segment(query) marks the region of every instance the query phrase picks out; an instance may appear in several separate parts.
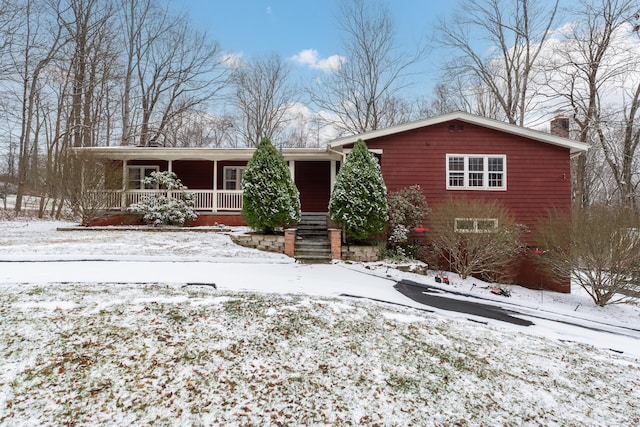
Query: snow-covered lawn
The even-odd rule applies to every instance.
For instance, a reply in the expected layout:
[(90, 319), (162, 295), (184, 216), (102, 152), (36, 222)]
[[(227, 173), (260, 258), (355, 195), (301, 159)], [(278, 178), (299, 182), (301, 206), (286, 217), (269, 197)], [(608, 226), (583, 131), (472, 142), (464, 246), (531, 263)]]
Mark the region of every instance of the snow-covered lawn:
[[(638, 328), (640, 313), (637, 306), (596, 308), (578, 291), (568, 296), (513, 287), (511, 299), (491, 295), (480, 281), (462, 281), (451, 274), (452, 288), (516, 306), (535, 317), (536, 326), (525, 328), (489, 321), (487, 325), (468, 320), (469, 316), (429, 311), (392, 289), (395, 280), (406, 278), (434, 285), (433, 277), (403, 273), (384, 264), (300, 266), (287, 257), (238, 247), (224, 234), (192, 232), (161, 233), (132, 231), (54, 231), (60, 223), (13, 221), (0, 223), (0, 425), (573, 425), (639, 425), (640, 419), (640, 343), (632, 329)], [(624, 336), (609, 334), (538, 319), (539, 316), (629, 332)], [(340, 294), (368, 297), (390, 303), (345, 297)]]

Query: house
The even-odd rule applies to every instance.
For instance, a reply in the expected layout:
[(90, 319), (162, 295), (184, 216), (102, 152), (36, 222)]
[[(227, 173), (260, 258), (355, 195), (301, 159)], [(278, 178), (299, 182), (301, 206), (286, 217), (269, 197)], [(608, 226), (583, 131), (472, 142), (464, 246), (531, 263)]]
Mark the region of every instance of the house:
[[(388, 192), (416, 184), (420, 185), (431, 207), (448, 197), (462, 197), (474, 199), (497, 199), (513, 212), (516, 221), (534, 230), (537, 220), (551, 208), (571, 209), (570, 158), (587, 150), (588, 145), (567, 139), (568, 119), (559, 116), (551, 123), (555, 133), (541, 132), (462, 112), (448, 114), (335, 140), (322, 149), (284, 149), (282, 153), (290, 168), (292, 176), (300, 192), (302, 212), (326, 213), (331, 190), (340, 166), (355, 142), (363, 138), (371, 152), (378, 156)], [(244, 224), (241, 214), (242, 200), (241, 178), (243, 169), (253, 153), (253, 149), (176, 148), (120, 146), (77, 148), (108, 160), (113, 165), (111, 182), (117, 183), (109, 191), (112, 196), (110, 209), (115, 213), (121, 211), (147, 194), (158, 190), (144, 188), (142, 179), (153, 171), (172, 170), (189, 189), (197, 195), (198, 224), (222, 223), (228, 225)], [(125, 220), (126, 216), (113, 216), (111, 222)], [(566, 284), (556, 290), (566, 291)], [(530, 281), (541, 282), (537, 276)]]
[[(346, 151), (359, 139), (364, 139), (370, 151), (379, 154), (381, 168), (387, 189), (391, 192), (415, 184), (420, 185), (430, 206), (450, 197), (462, 197), (468, 199), (491, 199), (500, 201), (513, 213), (517, 222), (526, 225), (530, 230), (534, 229), (538, 219), (546, 214), (550, 208), (571, 209), (571, 199), (570, 158), (587, 150), (588, 145), (553, 134), (537, 131), (461, 112), (449, 114), (333, 141), (329, 146), (331, 150)], [(568, 118), (558, 117), (551, 124), (552, 129), (568, 129)]]

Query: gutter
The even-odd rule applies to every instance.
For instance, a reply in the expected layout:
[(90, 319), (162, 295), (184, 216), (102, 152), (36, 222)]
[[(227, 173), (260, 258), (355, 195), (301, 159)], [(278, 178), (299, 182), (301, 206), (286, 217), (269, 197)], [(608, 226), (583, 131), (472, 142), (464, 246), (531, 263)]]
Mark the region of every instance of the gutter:
[(331, 147), (328, 143), (327, 148), (327, 152), (335, 154), (341, 156), (342, 159), (341, 162), (343, 166), (346, 160), (346, 153), (345, 153), (342, 151), (337, 151), (331, 148)]

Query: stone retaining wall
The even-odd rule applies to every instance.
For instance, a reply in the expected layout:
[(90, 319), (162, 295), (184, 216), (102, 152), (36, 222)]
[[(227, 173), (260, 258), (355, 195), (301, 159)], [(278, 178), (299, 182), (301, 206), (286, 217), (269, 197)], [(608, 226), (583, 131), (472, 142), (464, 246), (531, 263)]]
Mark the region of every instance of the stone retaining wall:
[(380, 248), (377, 246), (354, 246), (342, 245), (341, 252), (342, 260), (348, 260), (358, 262), (369, 262), (378, 261), (380, 258)]
[[(293, 246), (295, 242), (296, 229), (289, 229), (285, 231), (285, 235), (268, 235), (256, 234), (230, 235), (233, 242), (239, 245), (265, 251), (279, 253), (284, 253), (289, 256), (293, 256)], [(380, 248), (377, 246), (361, 246), (343, 245), (340, 249), (340, 234), (339, 230), (331, 230), (338, 232), (331, 233), (332, 253), (332, 259), (339, 259), (357, 262), (371, 262), (380, 260)], [(340, 258), (336, 257), (339, 253)], [(286, 247), (286, 243), (289, 243)]]
[(244, 235), (230, 235), (233, 242), (241, 246), (252, 248), (264, 251), (279, 253), (285, 253), (285, 237), (282, 235), (273, 235), (251, 234), (246, 234)]

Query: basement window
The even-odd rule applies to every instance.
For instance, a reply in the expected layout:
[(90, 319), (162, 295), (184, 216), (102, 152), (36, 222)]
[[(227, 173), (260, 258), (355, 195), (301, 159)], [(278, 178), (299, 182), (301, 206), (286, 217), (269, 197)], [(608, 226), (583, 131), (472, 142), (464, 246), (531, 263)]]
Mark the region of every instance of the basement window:
[(455, 223), (454, 228), (455, 232), (464, 233), (486, 233), (493, 232), (497, 231), (498, 225), (498, 218), (455, 218)]

